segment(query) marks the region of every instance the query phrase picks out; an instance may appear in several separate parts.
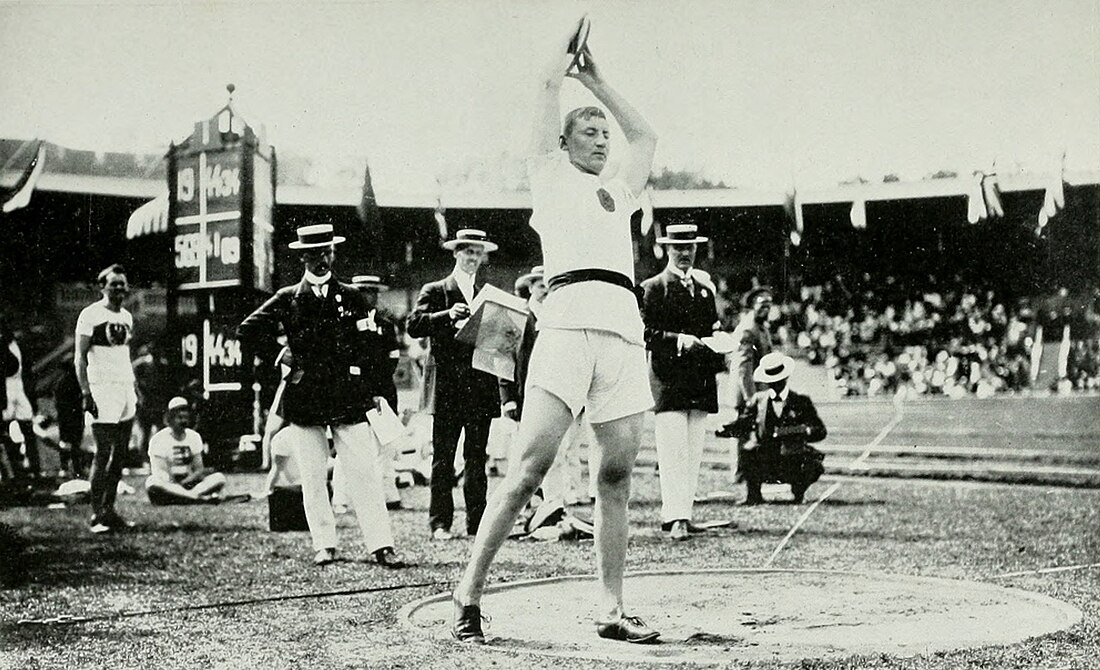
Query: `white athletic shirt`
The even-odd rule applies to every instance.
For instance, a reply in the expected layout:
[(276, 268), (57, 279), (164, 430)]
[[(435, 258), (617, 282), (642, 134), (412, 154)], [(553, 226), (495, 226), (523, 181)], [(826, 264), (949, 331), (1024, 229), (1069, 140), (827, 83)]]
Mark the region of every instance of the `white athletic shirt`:
[(133, 320), (131, 313), (123, 307), (117, 312), (109, 310), (106, 298), (92, 304), (82, 310), (77, 320), (75, 333), (78, 339), (82, 335), (91, 337), (91, 346), (88, 352), (87, 376), (89, 384), (110, 383), (132, 383), (134, 379), (129, 344), (132, 338)]
[[(169, 466), (169, 473), (173, 481), (181, 480), (191, 474), (195, 469), (195, 458), (204, 452), (204, 447), (200, 434), (191, 429), (185, 429), (183, 440), (177, 439), (172, 433), (171, 428), (163, 428), (150, 438), (148, 451), (151, 458), (156, 457), (167, 459)], [(155, 478), (160, 473), (154, 468), (151, 473)]]
[[(617, 178), (602, 183), (598, 176), (581, 171), (571, 164), (565, 151), (555, 151), (529, 158), (527, 162), (533, 209), (530, 225), (540, 235), (546, 279), (566, 271), (591, 268), (612, 270), (634, 280), (634, 260), (630, 226), (630, 217), (639, 207), (636, 197), (625, 182)], [(538, 323), (538, 328), (593, 329), (610, 331), (633, 343), (644, 344), (643, 324), (635, 296), (624, 288), (603, 282), (584, 282), (563, 287), (550, 293), (544, 302)]]

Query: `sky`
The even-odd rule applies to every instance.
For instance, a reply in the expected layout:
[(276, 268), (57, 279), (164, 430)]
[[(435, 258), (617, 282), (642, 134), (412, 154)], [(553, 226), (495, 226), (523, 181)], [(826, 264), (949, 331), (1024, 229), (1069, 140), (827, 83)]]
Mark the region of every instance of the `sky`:
[[(643, 112), (660, 136), (655, 164), (752, 189), (831, 184), (858, 176), (874, 181), (889, 173), (916, 180), (940, 169), (958, 170), (1050, 170), (1065, 151), (1070, 169), (1100, 169), (1100, 2), (1093, 0), (748, 1), (744, 0), (559, 2), (420, 0), (385, 2), (56, 2), (0, 2), (0, 138), (41, 138), (79, 149), (159, 151), (190, 133), (194, 121), (211, 116), (226, 100), (225, 84), (236, 84), (235, 104), (250, 123), (266, 125), (268, 139), (278, 150), (318, 157), (367, 156), (377, 190), (413, 193), (434, 189), (439, 175), (479, 164), (494, 165), (522, 157), (529, 132), (534, 75), (556, 37), (586, 10), (593, 23), (589, 44), (611, 83)], [(588, 93), (572, 80), (563, 89), (563, 109), (591, 102)]]

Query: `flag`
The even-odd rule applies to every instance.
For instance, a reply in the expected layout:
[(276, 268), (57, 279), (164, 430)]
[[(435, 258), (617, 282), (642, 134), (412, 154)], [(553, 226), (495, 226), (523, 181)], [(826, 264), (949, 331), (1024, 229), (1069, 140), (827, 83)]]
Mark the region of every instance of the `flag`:
[(981, 180), (981, 186), (984, 203), (987, 211), (987, 215), (991, 218), (1003, 218), (1005, 213), (1002, 205), (998, 179), (996, 173), (984, 175)]
[(380, 225), (380, 213), (373, 188), (369, 166), (369, 162), (365, 162), (364, 167), (364, 177), (361, 198), (356, 207), (360, 221), (367, 226), (372, 227), (376, 227)]
[(8, 214), (29, 204), (32, 193), (44, 167), (46, 150), (46, 146), (44, 142), (39, 141), (35, 157), (31, 161), (26, 168), (15, 186), (11, 195), (5, 198), (2, 208), (3, 213)]
[(445, 217), (445, 210), (441, 204), (441, 200), (437, 200), (437, 206), (433, 215), (437, 226), (439, 236), (441, 243), (446, 241), (448, 238), (448, 234), (447, 223)]
[(1065, 153), (1063, 153), (1060, 164), (1055, 171), (1046, 188), (1043, 205), (1038, 215), (1036, 234), (1041, 234), (1043, 229), (1051, 219), (1055, 217), (1065, 206), (1064, 179), (1064, 173)]
[[(791, 191), (786, 194), (783, 206), (788, 220), (789, 228), (789, 236), (792, 245), (797, 247), (801, 243), (804, 230), (804, 223), (802, 209), (802, 204), (799, 199), (796, 187), (792, 187)], [(852, 224), (855, 225), (854, 219)]]
[(854, 228), (862, 230), (862, 229), (866, 229), (867, 225), (865, 206), (866, 208), (866, 203), (864, 199), (858, 199), (853, 202), (850, 212), (850, 219)]
[(967, 194), (967, 219), (969, 223), (974, 224), (984, 220), (988, 217), (988, 213), (983, 186), (983, 174), (975, 172), (969, 186)]

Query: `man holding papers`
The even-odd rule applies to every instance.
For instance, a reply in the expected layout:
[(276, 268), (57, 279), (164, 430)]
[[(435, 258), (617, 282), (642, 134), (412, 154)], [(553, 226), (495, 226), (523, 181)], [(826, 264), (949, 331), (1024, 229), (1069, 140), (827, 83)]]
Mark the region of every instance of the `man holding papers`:
[(418, 338), (428, 337), (435, 370), (435, 388), (430, 390), (434, 417), (432, 435), (433, 450), (430, 489), (429, 527), (433, 539), (450, 540), (454, 513), (453, 489), (455, 482), (454, 462), (460, 433), (464, 433), (463, 456), (465, 463), (464, 493), (466, 508), (466, 530), (471, 535), (476, 534), (485, 508), (487, 485), (486, 448), (491, 420), (499, 413), (497, 377), (473, 367), (475, 346), (455, 338), (472, 314), (470, 306), (484, 285), (476, 275), (489, 253), (498, 248), (481, 230), (466, 229), (458, 231), (455, 238), (444, 243), (444, 247), (452, 251), (455, 258), (455, 268), (447, 278), (423, 285), (407, 323), (408, 335)]
[(694, 267), (697, 245), (708, 240), (698, 235), (695, 224), (667, 225), (665, 236), (656, 240), (666, 248), (668, 263), (665, 271), (643, 282), (645, 337), (650, 356), (650, 381), (655, 400), (655, 434), (662, 499), (662, 521), (672, 540), (687, 540), (692, 529), (692, 513), (706, 429), (706, 416), (718, 411), (716, 373), (725, 367), (724, 356), (707, 345), (718, 325), (714, 286), (708, 274)]

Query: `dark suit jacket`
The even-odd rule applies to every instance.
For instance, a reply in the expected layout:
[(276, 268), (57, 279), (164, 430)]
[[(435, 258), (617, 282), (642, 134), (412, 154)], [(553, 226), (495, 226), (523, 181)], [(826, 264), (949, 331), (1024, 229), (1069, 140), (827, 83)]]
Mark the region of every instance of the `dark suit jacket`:
[(694, 283), (694, 297), (682, 284), (679, 278), (666, 268), (663, 272), (641, 283), (644, 292), (643, 305), (646, 345), (650, 352), (650, 373), (651, 387), (655, 400), (655, 412), (693, 410), (716, 413), (718, 409), (716, 373), (724, 367), (724, 357), (704, 347), (691, 351), (679, 352), (678, 335), (682, 333), (702, 337), (712, 335), (717, 325), (718, 319), (713, 286), (698, 280)]
[(744, 407), (756, 392), (756, 386), (753, 380), (753, 373), (761, 358), (772, 351), (771, 337), (766, 329), (757, 325), (750, 315), (743, 315), (741, 320), (733, 332), (733, 336), (738, 343), (738, 347), (731, 356), (730, 373), (734, 380), (733, 406), (739, 410)]
[(525, 384), (531, 355), (537, 335), (537, 319), (533, 312), (529, 312), (527, 317), (520, 347), (515, 350), (515, 381), (509, 381), (503, 378), (499, 378), (499, 392), (501, 406), (512, 401), (517, 402), (517, 419), (522, 415)]
[(811, 399), (807, 396), (791, 391), (779, 417), (774, 414), (768, 391), (763, 391), (755, 394), (741, 411), (734, 424), (734, 430), (738, 437), (755, 442), (763, 449), (778, 447), (786, 452), (798, 453), (805, 450), (808, 443), (823, 440), (827, 435), (827, 430), (818, 415)]
[(328, 283), (328, 296), (318, 298), (304, 279), (298, 284), (282, 288), (244, 320), (237, 330), (242, 340), (261, 346), (273, 344), (280, 331), (286, 335), (294, 360), (296, 382), (287, 385), (283, 398), (283, 416), (289, 422), (301, 425), (356, 423), (365, 420), (365, 412), (373, 406), (373, 395), (384, 395), (386, 371), (371, 363), (368, 338), (364, 335), (368, 310), (360, 291), (333, 278)]
[[(451, 321), (448, 311), (453, 304), (467, 302), (453, 277), (449, 276), (442, 280), (425, 284), (418, 295), (417, 302), (407, 321), (407, 332), (411, 337), (429, 337), (431, 354), (435, 367), (435, 382), (432, 406), (436, 415), (462, 416), (468, 419), (479, 417), (491, 418), (499, 415), (499, 392), (496, 376), (472, 368), (473, 346), (454, 339), (458, 330)], [(474, 291), (475, 295), (484, 284), (475, 281)]]

